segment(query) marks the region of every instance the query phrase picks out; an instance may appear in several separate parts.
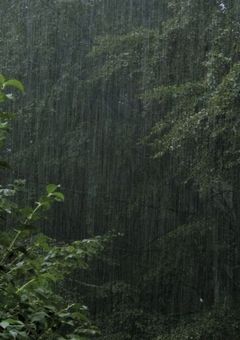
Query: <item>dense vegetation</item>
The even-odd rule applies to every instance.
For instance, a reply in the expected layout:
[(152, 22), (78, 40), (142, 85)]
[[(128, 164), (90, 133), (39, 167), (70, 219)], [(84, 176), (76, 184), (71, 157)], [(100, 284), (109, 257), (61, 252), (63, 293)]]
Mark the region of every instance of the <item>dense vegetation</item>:
[[(59, 185), (49, 184), (46, 188), (46, 193), (36, 202), (34, 207), (24, 206), (17, 202), (15, 196), (24, 190), (24, 181), (17, 180), (5, 187), (0, 186), (0, 216), (1, 222), (0, 245), (0, 339), (57, 339), (61, 340), (68, 339), (83, 340), (98, 334), (98, 330), (90, 324), (87, 314), (87, 308), (84, 304), (68, 303), (61, 294), (60, 285), (55, 285), (75, 270), (86, 269), (90, 259), (100, 253), (103, 247), (104, 239), (97, 238), (90, 240), (76, 241), (67, 245), (60, 245), (40, 232), (40, 225), (35, 223), (47, 216), (46, 212), (55, 201), (60, 202), (64, 201), (64, 196), (59, 190)], [(25, 91), (23, 85), (17, 80), (13, 79), (7, 80), (1, 74), (0, 79), (0, 99), (1, 103), (14, 98), (13, 93), (9, 92), (9, 88)], [(10, 113), (0, 112), (0, 146), (3, 146), (9, 129), (9, 122), (12, 117)], [(0, 160), (0, 167), (8, 170), (9, 164), (4, 160)]]
[(1, 64), (3, 73), (22, 80), (28, 94), (10, 108), (17, 113), (12, 135), (7, 144), (6, 155), (13, 165), (12, 178), (27, 178), (27, 200), (38, 197), (45, 183), (61, 183), (66, 197), (65, 205), (54, 207), (50, 217), (51, 228), (43, 231), (60, 242), (70, 241), (105, 233), (113, 228), (122, 235), (106, 245), (102, 254), (84, 275), (78, 271), (68, 276), (64, 290), (66, 298), (86, 302), (96, 323), (102, 331), (101, 339), (113, 340), (142, 339), (238, 339), (240, 323), (240, 231), (239, 227), (240, 213), (240, 129), (239, 107), (240, 99), (240, 6), (238, 0), (123, 0), (100, 0), (90, 1), (70, 0), (9, 1), (3, 0), (1, 6)]

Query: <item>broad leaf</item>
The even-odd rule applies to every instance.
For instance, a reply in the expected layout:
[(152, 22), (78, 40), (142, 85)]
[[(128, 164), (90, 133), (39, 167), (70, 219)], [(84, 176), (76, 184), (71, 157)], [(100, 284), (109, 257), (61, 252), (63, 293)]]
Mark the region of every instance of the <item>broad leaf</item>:
[(17, 89), (22, 92), (26, 91), (25, 90), (23, 84), (19, 81), (15, 79), (9, 79), (11, 80), (7, 80), (5, 83), (4, 81), (3, 88), (10, 87), (12, 87)]
[(50, 194), (56, 191), (59, 187), (59, 185), (52, 184), (48, 184), (50, 185), (47, 185), (46, 189), (48, 194)]

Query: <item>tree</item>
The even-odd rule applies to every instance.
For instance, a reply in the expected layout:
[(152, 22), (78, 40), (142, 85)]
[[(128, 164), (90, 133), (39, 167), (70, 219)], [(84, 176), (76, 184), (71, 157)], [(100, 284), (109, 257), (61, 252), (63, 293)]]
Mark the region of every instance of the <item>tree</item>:
[[(221, 320), (230, 320), (229, 307), (237, 319), (239, 270), (238, 231), (239, 210), (238, 120), (239, 6), (237, 1), (154, 1), (102, 1), (89, 2), (55, 2), (49, 7), (47, 2), (28, 3), (28, 8), (24, 9), (25, 2), (21, 2), (10, 11), (9, 2), (5, 2), (2, 33), (3, 49), (2, 61), (9, 74), (22, 74), (32, 91), (23, 101), (21, 109), (25, 113), (24, 119), (15, 122), (13, 139), (9, 144), (12, 159), (17, 163), (17, 172), (26, 175), (34, 191), (41, 190), (42, 182), (61, 182), (66, 192), (67, 202), (62, 209), (55, 209), (51, 217), (54, 227), (48, 232), (59, 240), (75, 239), (101, 233), (113, 227), (125, 235), (105, 249), (104, 257), (95, 262), (87, 284), (93, 279), (95, 285), (79, 289), (75, 284), (75, 296), (88, 297), (90, 306), (108, 338), (123, 339), (188, 336), (234, 338), (236, 331), (234, 322), (228, 321), (224, 332)], [(12, 51), (18, 51), (18, 62), (14, 61), (16, 57)], [(26, 138), (30, 130), (32, 144)]]

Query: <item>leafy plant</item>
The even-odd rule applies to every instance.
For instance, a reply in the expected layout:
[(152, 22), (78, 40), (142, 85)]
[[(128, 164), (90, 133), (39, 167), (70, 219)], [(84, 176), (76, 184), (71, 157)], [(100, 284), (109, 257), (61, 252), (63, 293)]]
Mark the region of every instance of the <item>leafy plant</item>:
[[(45, 215), (47, 210), (56, 202), (63, 202), (64, 196), (59, 185), (51, 184), (47, 185), (45, 194), (31, 207), (22, 207), (16, 203), (15, 197), (24, 185), (24, 181), (17, 181), (5, 187), (0, 186), (0, 214), (1, 220), (0, 249), (0, 339), (7, 339), (84, 339), (98, 334), (98, 330), (88, 320), (87, 307), (82, 304), (69, 304), (65, 302), (63, 297), (57, 294), (57, 283), (62, 280), (76, 269), (80, 268), (84, 269), (88, 266), (87, 261), (97, 254), (103, 247), (102, 241), (98, 238), (74, 242), (66, 245), (59, 245), (53, 240), (39, 232), (37, 224)], [(18, 80), (6, 80), (4, 76), (0, 76), (0, 98), (2, 102), (13, 98), (12, 94), (7, 92), (9, 87), (24, 92), (24, 87)], [(0, 113), (0, 141), (2, 146), (9, 130), (9, 114)], [(7, 162), (1, 161), (0, 165), (5, 168), (9, 166)]]

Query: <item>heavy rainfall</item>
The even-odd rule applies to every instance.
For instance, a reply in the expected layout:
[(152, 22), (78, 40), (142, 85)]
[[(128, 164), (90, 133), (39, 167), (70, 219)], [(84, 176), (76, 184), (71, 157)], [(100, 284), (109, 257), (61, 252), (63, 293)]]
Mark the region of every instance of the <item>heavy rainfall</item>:
[(0, 8), (0, 51), (1, 55), (0, 86), (0, 169), (0, 339), (71, 340), (97, 339), (104, 340), (240, 340), (240, 76), (240, 2), (234, 0), (2, 0)]

